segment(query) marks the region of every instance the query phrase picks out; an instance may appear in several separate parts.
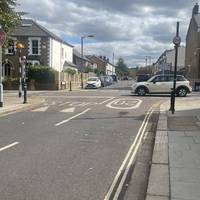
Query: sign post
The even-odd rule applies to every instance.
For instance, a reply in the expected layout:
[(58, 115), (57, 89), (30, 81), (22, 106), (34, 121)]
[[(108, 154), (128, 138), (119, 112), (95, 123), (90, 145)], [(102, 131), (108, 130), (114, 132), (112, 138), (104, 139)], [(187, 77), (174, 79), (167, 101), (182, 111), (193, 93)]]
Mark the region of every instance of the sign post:
[(6, 39), (6, 33), (1, 29), (1, 25), (0, 27), (0, 107), (3, 107), (3, 91), (2, 76), (2, 47)]
[(179, 35), (179, 22), (177, 22), (176, 32), (176, 36), (174, 37), (173, 42), (175, 46), (175, 62), (174, 75), (174, 79), (173, 86), (171, 94), (171, 103), (170, 110), (172, 113), (173, 115), (175, 111), (175, 103), (176, 87), (177, 71), (177, 66), (178, 52), (178, 48), (180, 45), (181, 41), (181, 37)]

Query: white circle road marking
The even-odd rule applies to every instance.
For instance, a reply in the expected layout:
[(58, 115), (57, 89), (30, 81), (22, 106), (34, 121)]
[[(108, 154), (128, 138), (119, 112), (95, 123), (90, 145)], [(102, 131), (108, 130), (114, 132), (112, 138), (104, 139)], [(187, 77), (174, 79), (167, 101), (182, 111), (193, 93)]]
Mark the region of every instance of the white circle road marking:
[(127, 110), (138, 108), (142, 102), (142, 100), (138, 99), (117, 99), (113, 101), (112, 101), (106, 105), (106, 107), (114, 109), (118, 109)]

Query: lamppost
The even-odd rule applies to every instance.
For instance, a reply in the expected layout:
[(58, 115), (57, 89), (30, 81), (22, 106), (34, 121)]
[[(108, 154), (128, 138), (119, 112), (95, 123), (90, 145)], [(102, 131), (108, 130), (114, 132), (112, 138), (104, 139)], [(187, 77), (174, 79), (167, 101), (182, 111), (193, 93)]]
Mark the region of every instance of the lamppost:
[(83, 42), (84, 38), (91, 38), (95, 36), (93, 35), (83, 35), (85, 36), (81, 36), (81, 88), (83, 88)]
[(22, 66), (21, 53), (21, 49), (25, 48), (24, 47), (24, 45), (22, 43), (18, 42), (16, 43), (16, 47), (19, 51), (19, 71), (20, 75), (19, 80), (19, 97), (23, 96), (22, 95)]

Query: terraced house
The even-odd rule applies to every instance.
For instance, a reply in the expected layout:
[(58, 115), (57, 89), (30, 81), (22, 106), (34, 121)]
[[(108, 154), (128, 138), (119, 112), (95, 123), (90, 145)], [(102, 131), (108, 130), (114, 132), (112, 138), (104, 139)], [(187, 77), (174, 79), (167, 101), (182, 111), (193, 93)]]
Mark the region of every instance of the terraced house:
[(47, 66), (60, 72), (64, 69), (70, 67), (74, 68), (73, 59), (73, 47), (71, 44), (67, 43), (57, 36), (36, 22), (30, 19), (23, 19), (20, 26), (16, 28), (15, 32), (11, 35), (11, 39), (9, 42), (9, 47), (6, 49), (4, 49), (3, 60), (3, 77), (19, 77), (19, 50), (16, 49), (16, 45), (17, 41), (21, 42), (25, 47), (21, 50), (21, 56), (26, 56), (27, 62), (31, 65), (38, 65)]
[(192, 16), (189, 26), (186, 38), (186, 55), (185, 64), (188, 77), (193, 80), (199, 82), (200, 78), (200, 21), (199, 6), (200, 5), (196, 4), (193, 9)]

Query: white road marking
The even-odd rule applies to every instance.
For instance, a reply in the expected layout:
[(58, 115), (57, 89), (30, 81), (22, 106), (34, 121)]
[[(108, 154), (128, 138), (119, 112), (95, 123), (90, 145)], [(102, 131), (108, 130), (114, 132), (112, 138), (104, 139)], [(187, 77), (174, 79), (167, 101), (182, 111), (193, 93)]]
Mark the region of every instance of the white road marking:
[(51, 105), (55, 105), (56, 103), (54, 100), (51, 104)]
[(60, 112), (69, 113), (73, 113), (75, 110), (74, 106), (73, 108), (68, 108), (60, 111)]
[(45, 112), (49, 107), (50, 106), (45, 106), (43, 107), (42, 107), (32, 110), (32, 112)]
[(59, 126), (70, 121), (71, 120), (79, 116), (84, 114), (90, 110), (90, 108), (87, 109), (83, 111), (84, 112), (78, 113), (78, 114), (71, 117), (67, 119), (55, 124), (55, 126)]
[(18, 144), (19, 144), (19, 142), (15, 142), (13, 143), (8, 145), (4, 147), (0, 148), (0, 152), (7, 149), (12, 147)]
[(106, 99), (104, 98), (108, 99), (106, 98), (112, 98), (112, 96), (48, 96), (45, 95), (41, 97), (48, 98), (65, 98), (69, 99), (67, 98), (71, 99), (69, 98), (75, 99), (73, 98), (81, 99), (79, 98), (84, 99), (82, 98), (91, 99)]
[(69, 102), (65, 102), (60, 104), (58, 105), (61, 106), (71, 103)]
[[(142, 102), (142, 100), (138, 99), (117, 99), (113, 101), (107, 104), (106, 103), (106, 107), (114, 109), (128, 110), (138, 108)], [(121, 106), (118, 106), (119, 105)]]
[(116, 97), (112, 97), (99, 103), (101, 105), (109, 101), (110, 101)]
[[(134, 140), (134, 141), (129, 149), (129, 150), (118, 171), (113, 181), (109, 190), (104, 199), (105, 200), (109, 200), (112, 194), (114, 189), (116, 186), (118, 182), (122, 172), (127, 169), (125, 166), (131, 156), (132, 159), (133, 155), (135, 158), (135, 149), (133, 149), (138, 147), (137, 145), (138, 141), (139, 140), (139, 144), (141, 143), (141, 140), (140, 140), (138, 139), (142, 138), (143, 135), (145, 130), (148, 123), (148, 121), (153, 111), (151, 109), (153, 108), (150, 108), (150, 109), (147, 113), (137, 134)], [(119, 190), (119, 186), (121, 185), (121, 180), (117, 189), (118, 192)], [(116, 192), (114, 198), (116, 200)], [(120, 179), (122, 180), (124, 176)]]

